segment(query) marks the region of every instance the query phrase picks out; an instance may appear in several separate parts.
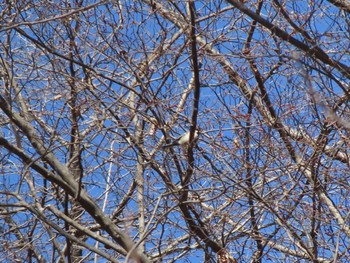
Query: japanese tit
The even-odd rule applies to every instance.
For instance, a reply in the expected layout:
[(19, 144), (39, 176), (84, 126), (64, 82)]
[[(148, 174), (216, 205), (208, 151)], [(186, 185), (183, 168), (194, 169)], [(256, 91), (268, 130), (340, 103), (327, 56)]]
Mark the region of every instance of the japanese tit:
[[(190, 131), (188, 131), (181, 136), (175, 140), (171, 143), (163, 146), (163, 148), (175, 146), (179, 145), (180, 146), (187, 145), (189, 143), (190, 137)], [(195, 141), (198, 137), (198, 130), (195, 130), (194, 136), (193, 137), (193, 141)]]

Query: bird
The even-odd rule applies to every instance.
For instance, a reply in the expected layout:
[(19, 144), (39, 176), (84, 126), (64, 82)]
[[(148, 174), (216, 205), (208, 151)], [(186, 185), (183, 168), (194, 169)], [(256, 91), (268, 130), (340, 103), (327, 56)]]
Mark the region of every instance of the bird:
[[(163, 148), (165, 148), (175, 146), (183, 146), (188, 144), (190, 139), (190, 131), (188, 131), (181, 136), (173, 141), (172, 143), (164, 145)], [(193, 137), (193, 141), (195, 141), (198, 137), (198, 130), (195, 130)]]

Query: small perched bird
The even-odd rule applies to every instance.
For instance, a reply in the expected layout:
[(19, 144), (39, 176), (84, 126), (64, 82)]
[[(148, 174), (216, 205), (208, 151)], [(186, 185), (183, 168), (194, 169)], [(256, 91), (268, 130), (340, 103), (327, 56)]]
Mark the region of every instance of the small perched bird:
[[(171, 143), (163, 146), (163, 148), (174, 146), (180, 145), (181, 146), (188, 144), (190, 139), (190, 131), (187, 131), (187, 132), (175, 140)], [(198, 137), (198, 130), (195, 130), (195, 132), (193, 138), (194, 142)]]

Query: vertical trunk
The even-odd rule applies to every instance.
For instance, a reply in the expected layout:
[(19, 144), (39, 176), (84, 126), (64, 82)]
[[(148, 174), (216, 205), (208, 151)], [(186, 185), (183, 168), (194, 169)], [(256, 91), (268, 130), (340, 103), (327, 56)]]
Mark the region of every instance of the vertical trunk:
[[(78, 89), (76, 81), (76, 70), (73, 63), (74, 54), (74, 50), (76, 50), (75, 37), (74, 32), (78, 32), (79, 23), (77, 23), (74, 30), (69, 26), (67, 26), (67, 30), (70, 41), (70, 50), (69, 55), (71, 60), (69, 67), (70, 78), (67, 80), (70, 88), (70, 97), (69, 102), (71, 125), (68, 166), (74, 178), (79, 184), (79, 189), (77, 193), (75, 193), (75, 197), (70, 199), (66, 198), (66, 214), (77, 222), (80, 221), (79, 217), (83, 214), (83, 210), (79, 203), (75, 200), (79, 200), (80, 190), (82, 186), (83, 168), (81, 154), (82, 151), (81, 140), (79, 129), (79, 120), (81, 116), (80, 107), (78, 100)], [(67, 250), (68, 262), (81, 262), (82, 256), (82, 251), (81, 247), (67, 239)], [(84, 239), (84, 236), (71, 227), (68, 227), (69, 231), (78, 238)]]
[[(143, 163), (143, 159), (141, 155), (138, 155), (137, 159), (138, 163), (137, 164), (136, 178), (137, 186), (137, 200), (138, 206), (139, 212), (138, 210), (139, 232), (139, 236), (142, 240), (144, 233), (145, 229), (144, 198), (144, 177), (143, 179), (144, 168), (142, 164)], [(142, 143), (142, 126), (138, 117), (136, 109), (133, 112), (133, 122), (135, 126), (135, 139), (138, 144)], [(136, 105), (135, 101), (136, 97), (134, 93), (130, 93), (130, 103), (131, 109), (135, 109), (135, 105)], [(141, 253), (145, 251), (145, 243), (141, 242), (139, 248)]]

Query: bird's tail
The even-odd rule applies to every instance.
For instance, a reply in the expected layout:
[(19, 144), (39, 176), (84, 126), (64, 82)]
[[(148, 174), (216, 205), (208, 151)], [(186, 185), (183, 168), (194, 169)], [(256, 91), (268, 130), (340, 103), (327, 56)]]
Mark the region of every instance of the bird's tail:
[(169, 143), (171, 144), (167, 144), (163, 146), (162, 147), (162, 148), (166, 148), (171, 147), (177, 145), (177, 143)]

